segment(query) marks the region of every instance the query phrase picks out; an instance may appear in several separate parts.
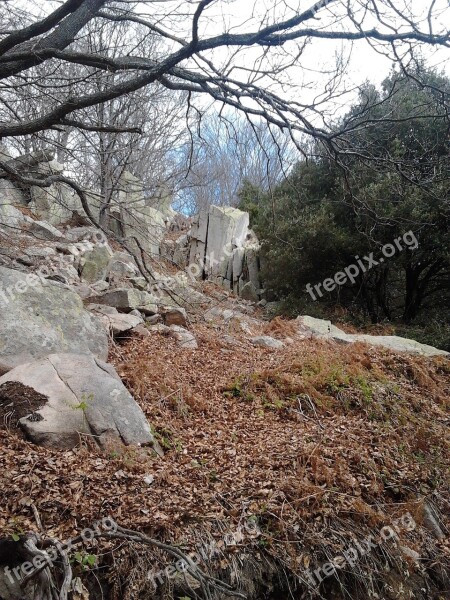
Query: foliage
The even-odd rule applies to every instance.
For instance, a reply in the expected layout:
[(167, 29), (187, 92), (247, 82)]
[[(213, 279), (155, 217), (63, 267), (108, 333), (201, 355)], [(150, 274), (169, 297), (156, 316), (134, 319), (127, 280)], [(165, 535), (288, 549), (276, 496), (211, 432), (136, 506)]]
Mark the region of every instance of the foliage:
[[(254, 226), (263, 243), (264, 276), (270, 296), (285, 300), (291, 311), (311, 305), (311, 297), (305, 290), (306, 284), (317, 284), (373, 252), (375, 259), (382, 257), (381, 248), (397, 239), (402, 247), (379, 265), (358, 276), (354, 284), (348, 281), (322, 297), (316, 294), (317, 300), (327, 307), (341, 305), (355, 317), (360, 313), (375, 323), (400, 319), (407, 323), (431, 313), (442, 319), (450, 298), (449, 215), (450, 169), (448, 163), (448, 123), (443, 97), (436, 91), (438, 86), (450, 90), (450, 81), (432, 72), (426, 72), (427, 88), (395, 72), (384, 83), (380, 92), (368, 83), (361, 90), (359, 100), (344, 118), (345, 128), (352, 129), (345, 140), (350, 153), (337, 163), (331, 160), (318, 144), (311, 159), (299, 163), (271, 195), (263, 193), (246, 183), (241, 190), (241, 207), (251, 212)], [(417, 241), (417, 249), (410, 236), (403, 238), (410, 230)]]

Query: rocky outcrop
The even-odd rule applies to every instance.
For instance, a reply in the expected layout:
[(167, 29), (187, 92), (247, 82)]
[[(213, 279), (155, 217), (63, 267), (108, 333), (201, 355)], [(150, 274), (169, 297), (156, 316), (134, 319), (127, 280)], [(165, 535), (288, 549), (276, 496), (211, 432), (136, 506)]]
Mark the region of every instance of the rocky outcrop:
[(92, 315), (85, 310), (78, 295), (60, 284), (39, 277), (33, 273), (26, 274), (0, 266), (0, 360), (4, 367), (13, 367), (50, 354), (60, 352), (71, 352), (83, 354), (92, 354), (105, 361), (108, 351), (107, 337), (101, 323)]
[(213, 281), (234, 292), (242, 297), (256, 302), (260, 299), (262, 294), (260, 276), (259, 253), (259, 242), (254, 234), (249, 228), (249, 213), (230, 207), (211, 206), (195, 217), (189, 236), (189, 265), (198, 265), (198, 276)]
[(20, 419), (19, 424), (31, 441), (47, 447), (63, 449), (69, 449), (79, 444), (81, 439), (88, 437), (102, 447), (119, 444), (148, 445), (154, 444), (154, 438), (144, 414), (122, 383), (114, 368), (92, 356), (73, 354), (52, 354), (44, 358), (19, 366), (0, 378), (0, 386), (10, 382), (16, 382), (30, 388), (47, 399), (44, 405), (33, 413)]

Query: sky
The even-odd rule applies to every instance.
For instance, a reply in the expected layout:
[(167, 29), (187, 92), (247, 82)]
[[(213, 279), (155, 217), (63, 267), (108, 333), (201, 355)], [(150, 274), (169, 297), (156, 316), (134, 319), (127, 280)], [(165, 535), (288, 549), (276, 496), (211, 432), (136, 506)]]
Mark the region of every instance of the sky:
[[(237, 68), (231, 72), (234, 77), (245, 80), (249, 75), (247, 70), (258, 70), (259, 65), (275, 67), (285, 64), (291, 65), (286, 71), (278, 76), (276, 84), (267, 78), (260, 81), (263, 86), (270, 85), (272, 90), (285, 97), (289, 97), (305, 104), (324, 100), (324, 104), (317, 104), (328, 123), (343, 112), (357, 98), (357, 89), (364, 81), (369, 80), (379, 86), (388, 75), (392, 67), (392, 60), (379, 52), (386, 52), (386, 47), (379, 46), (377, 50), (364, 40), (354, 42), (314, 39), (298, 57), (298, 45), (295, 41), (285, 44), (282, 49), (272, 49), (271, 58), (260, 61), (261, 49), (247, 48), (233, 59)], [(353, 11), (355, 18), (363, 22), (365, 30), (375, 27), (384, 32), (390, 32), (389, 27), (393, 24), (410, 29), (409, 25), (402, 21), (396, 11), (420, 23), (420, 29), (427, 31), (429, 26), (428, 9), (433, 4), (433, 32), (447, 31), (450, 23), (450, 0), (392, 0), (392, 7), (388, 6), (391, 0), (339, 0), (319, 10), (314, 19), (307, 22), (307, 27), (348, 30), (352, 26), (347, 15), (347, 3)], [(314, 3), (308, 0), (214, 0), (204, 13), (199, 24), (200, 37), (209, 37), (228, 31), (232, 33), (243, 33), (256, 30), (262, 22), (283, 20), (310, 8)], [(445, 69), (450, 76), (449, 48), (437, 50), (430, 46), (420, 53), (430, 66)], [(187, 17), (171, 23), (165, 18), (160, 22), (177, 34), (189, 38), (191, 19)], [(341, 62), (343, 75), (339, 80), (334, 97), (325, 100), (325, 94), (337, 60)], [(223, 48), (206, 54), (217, 66), (224, 68), (233, 50)], [(380, 24), (366, 8), (369, 3), (375, 3), (386, 25)], [(162, 9), (180, 7), (180, 2), (170, 0), (161, 4)], [(155, 4), (141, 5), (143, 13), (155, 10)], [(198, 3), (194, 1), (191, 5), (191, 15)], [(310, 114), (311, 118), (320, 121), (320, 117)]]

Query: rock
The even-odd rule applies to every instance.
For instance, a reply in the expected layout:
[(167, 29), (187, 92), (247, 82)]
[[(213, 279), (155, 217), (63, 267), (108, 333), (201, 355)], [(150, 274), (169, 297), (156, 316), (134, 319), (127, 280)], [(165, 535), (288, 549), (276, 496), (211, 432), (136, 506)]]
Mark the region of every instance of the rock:
[(237, 310), (223, 309), (219, 307), (214, 307), (209, 309), (204, 313), (204, 317), (207, 322), (214, 323), (218, 325), (223, 324), (231, 331), (242, 332), (249, 336), (255, 336), (255, 331), (254, 330), (261, 326), (261, 322)]
[(80, 283), (75, 285), (71, 285), (71, 289), (82, 299), (85, 300), (92, 296), (93, 290), (86, 284)]
[(284, 344), (280, 341), (276, 339), (269, 336), (258, 336), (250, 339), (250, 341), (254, 346), (258, 346), (266, 348), (275, 349), (280, 349), (284, 347)]
[(65, 233), (65, 237), (70, 241), (74, 243), (83, 242), (90, 242), (93, 244), (100, 244), (106, 242), (106, 238), (104, 233), (99, 229), (93, 226), (84, 225), (86, 226), (82, 226), (74, 227), (67, 229)]
[(141, 325), (136, 326), (133, 330), (133, 332), (138, 334), (144, 337), (149, 337), (152, 335), (151, 334), (149, 330), (146, 326), (141, 324)]
[(253, 283), (254, 282), (248, 281), (250, 282), (245, 283), (240, 291), (240, 295), (242, 299), (251, 301), (256, 303), (259, 299), (257, 291)]
[(375, 336), (360, 334), (347, 334), (346, 341), (351, 342), (363, 342), (373, 346), (381, 346), (388, 349), (399, 352), (405, 352), (429, 357), (436, 356), (450, 356), (450, 353), (425, 344), (420, 343), (414, 340), (404, 338), (397, 336)]
[(143, 291), (137, 290), (133, 288), (122, 288), (108, 291), (100, 295), (89, 298), (89, 303), (106, 304), (115, 307), (124, 311), (128, 312), (134, 309), (138, 309), (145, 314), (154, 314), (158, 313), (158, 308), (156, 304), (156, 299), (148, 293)]
[(134, 328), (143, 323), (143, 319), (140, 315), (139, 317), (129, 314), (118, 313), (112, 314), (104, 314), (100, 316), (101, 319), (107, 329), (114, 335), (119, 335), (128, 331)]
[(161, 315), (157, 314), (154, 315), (150, 316), (145, 318), (145, 321), (151, 325), (154, 325), (163, 321)]
[(227, 335), (224, 335), (221, 339), (223, 343), (224, 343), (230, 346), (242, 346), (241, 342), (240, 342), (235, 338), (231, 336)]
[(98, 304), (89, 304), (85, 307), (90, 311), (99, 313), (105, 315), (114, 315), (119, 314), (117, 309), (114, 307)]
[[(17, 169), (19, 173), (28, 172), (32, 174), (36, 174), (39, 163), (48, 162), (54, 159), (54, 153), (47, 151), (38, 151), (29, 153), (6, 161), (10, 168)], [(4, 171), (0, 169), (0, 178), (9, 175)]]
[(213, 307), (207, 310), (204, 314), (204, 319), (208, 322), (216, 322), (222, 320), (227, 323), (232, 317), (237, 316), (244, 316), (243, 314), (238, 312), (239, 311), (234, 311), (230, 309), (223, 309), (219, 307)]
[(88, 436), (103, 448), (110, 443), (130, 445), (146, 445), (155, 443), (150, 427), (143, 412), (126, 389), (112, 366), (97, 359), (93, 356), (73, 354), (52, 354), (44, 358), (19, 366), (0, 378), (0, 387), (7, 382), (18, 382), (34, 390), (49, 399), (42, 408), (34, 412), (42, 418), (30, 420), (28, 416), (20, 419), (19, 424), (33, 443), (52, 448), (68, 449), (78, 445), (83, 436)]
[(171, 336), (177, 340), (179, 346), (184, 349), (197, 349), (198, 345), (194, 335), (189, 331), (181, 326), (175, 325), (171, 325), (169, 328)]
[(128, 314), (121, 313), (114, 307), (96, 304), (88, 304), (87, 309), (97, 314), (109, 333), (115, 335), (119, 335), (137, 327), (144, 322), (141, 314), (135, 310)]
[(153, 256), (158, 257), (160, 253), (160, 245), (167, 231), (168, 217), (173, 211), (169, 210), (164, 203), (159, 207), (149, 205), (150, 200), (145, 196), (142, 181), (129, 172), (124, 170), (119, 181), (120, 189), (118, 203), (112, 210), (117, 222), (117, 226), (121, 231), (122, 236), (129, 239), (130, 246), (139, 254), (139, 248), (131, 237), (135, 237), (146, 251)]
[(182, 305), (191, 309), (195, 306), (200, 306), (211, 303), (210, 298), (193, 288), (193, 281), (184, 274), (180, 274), (175, 277), (164, 277), (155, 273), (156, 280), (155, 285), (158, 295), (161, 299), (161, 303), (172, 306), (176, 308)]
[(129, 281), (135, 288), (140, 290), (144, 292), (147, 288), (148, 284), (145, 278), (143, 277), (130, 277)]
[(109, 264), (108, 271), (108, 277), (133, 277), (137, 274), (138, 270), (131, 256), (124, 252), (115, 252), (112, 257)]
[[(248, 283), (251, 283), (256, 291), (256, 295), (258, 296), (258, 291), (261, 287), (260, 278), (260, 272), (259, 253), (260, 247), (259, 242), (255, 241), (257, 242), (245, 247), (245, 265), (244, 269), (245, 273), (245, 277), (248, 279)], [(254, 235), (251, 231), (249, 235)], [(239, 294), (244, 297), (241, 293)]]
[(233, 287), (237, 287), (240, 279), (243, 273), (244, 264), (245, 250), (242, 246), (234, 250), (233, 255), (232, 261), (230, 261), (232, 265), (232, 269)]
[(78, 272), (70, 262), (58, 261), (60, 262), (55, 264), (50, 262), (48, 264), (48, 273), (47, 278), (62, 282), (68, 285), (79, 284), (79, 279)]
[(175, 247), (173, 255), (173, 263), (181, 268), (183, 268), (187, 266), (189, 250), (189, 239), (187, 235), (181, 235), (175, 242)]
[(109, 289), (110, 287), (109, 283), (105, 281), (97, 281), (90, 286), (93, 291), (99, 294)]
[(83, 255), (82, 262), (81, 276), (82, 280), (88, 283), (94, 283), (105, 279), (107, 274), (111, 258), (114, 254), (108, 244), (103, 245), (98, 245)]
[(28, 225), (28, 232), (38, 239), (53, 241), (61, 241), (64, 239), (62, 233), (57, 229), (53, 226), (43, 221), (36, 221), (28, 217), (23, 217)]
[(24, 197), (20, 190), (15, 187), (12, 183), (5, 179), (0, 179), (0, 225), (12, 227), (18, 227), (25, 220), (23, 215), (17, 207), (26, 204)]
[(160, 314), (162, 315), (164, 323), (166, 326), (177, 325), (183, 327), (187, 327), (187, 314), (185, 309), (181, 308), (170, 308), (165, 307), (160, 310)]
[(54, 174), (62, 174), (64, 171), (64, 165), (58, 162), (58, 161), (54, 159), (49, 161), (43, 162), (38, 164), (38, 169), (41, 174), (46, 176)]
[(57, 254), (54, 248), (50, 247), (42, 246), (44, 247), (29, 247), (24, 249), (24, 253), (28, 256), (32, 258), (48, 258)]
[[(47, 188), (36, 186), (30, 186), (30, 192), (31, 200), (29, 204), (30, 210), (41, 220), (54, 225), (58, 225), (70, 219), (73, 213), (74, 200), (72, 189), (62, 183), (56, 183)], [(43, 174), (45, 176), (51, 173)]]
[(296, 320), (299, 327), (299, 332), (307, 334), (311, 334), (315, 336), (324, 336), (340, 341), (349, 343), (347, 338), (347, 334), (342, 330), (332, 325), (331, 321), (319, 319), (308, 316), (298, 316)]
[[(249, 228), (249, 217), (248, 213), (229, 207), (210, 206), (209, 208), (201, 211), (194, 219), (188, 240), (189, 256), (189, 272), (198, 278), (202, 276), (240, 295), (244, 294), (244, 298), (254, 301), (259, 301), (260, 279), (260, 261), (259, 257), (260, 245), (255, 235)], [(173, 256), (175, 261), (175, 250)]]
[(106, 359), (108, 352), (108, 340), (102, 324), (92, 315), (85, 311), (81, 300), (77, 294), (57, 284), (32, 274), (26, 274), (0, 266), (0, 361), (12, 368), (20, 364), (57, 352), (71, 352), (83, 354), (92, 353), (100, 359)]
[(341, 343), (349, 343), (362, 342), (374, 346), (380, 346), (398, 352), (405, 352), (427, 356), (450, 355), (450, 353), (416, 341), (396, 336), (374, 336), (363, 334), (347, 334), (342, 330), (332, 325), (331, 321), (323, 320), (307, 316), (299, 316), (296, 320), (299, 325), (299, 333), (310, 334), (316, 337), (321, 337), (331, 339)]

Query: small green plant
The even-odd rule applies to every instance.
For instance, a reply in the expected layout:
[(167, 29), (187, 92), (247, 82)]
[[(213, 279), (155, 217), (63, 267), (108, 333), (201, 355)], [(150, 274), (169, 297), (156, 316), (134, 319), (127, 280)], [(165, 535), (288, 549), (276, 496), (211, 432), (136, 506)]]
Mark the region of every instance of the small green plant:
[(72, 562), (78, 563), (81, 566), (82, 570), (87, 570), (92, 568), (96, 566), (97, 562), (97, 556), (92, 554), (88, 554), (79, 552), (76, 552), (73, 556)]
[(224, 393), (225, 396), (230, 397), (241, 397), (242, 395), (242, 382), (240, 379), (236, 379)]
[(24, 535), (26, 533), (25, 532), (21, 526), (17, 523), (15, 519), (13, 519), (12, 522), (12, 529), (11, 538), (16, 542), (20, 541), (20, 537)]
[(77, 405), (73, 406), (73, 409), (76, 410), (78, 409), (83, 411), (84, 412), (88, 407), (88, 402), (93, 402), (94, 398), (94, 394), (92, 392), (88, 395), (84, 393), (83, 393), (81, 397), (81, 402)]
[(363, 393), (364, 400), (368, 405), (373, 399), (373, 391), (367, 379), (364, 376), (360, 375), (352, 379), (352, 383)]
[(268, 409), (279, 410), (283, 409), (285, 406), (285, 404), (281, 399), (277, 398), (272, 401), (273, 402), (267, 401), (268, 400), (263, 401), (263, 407)]

